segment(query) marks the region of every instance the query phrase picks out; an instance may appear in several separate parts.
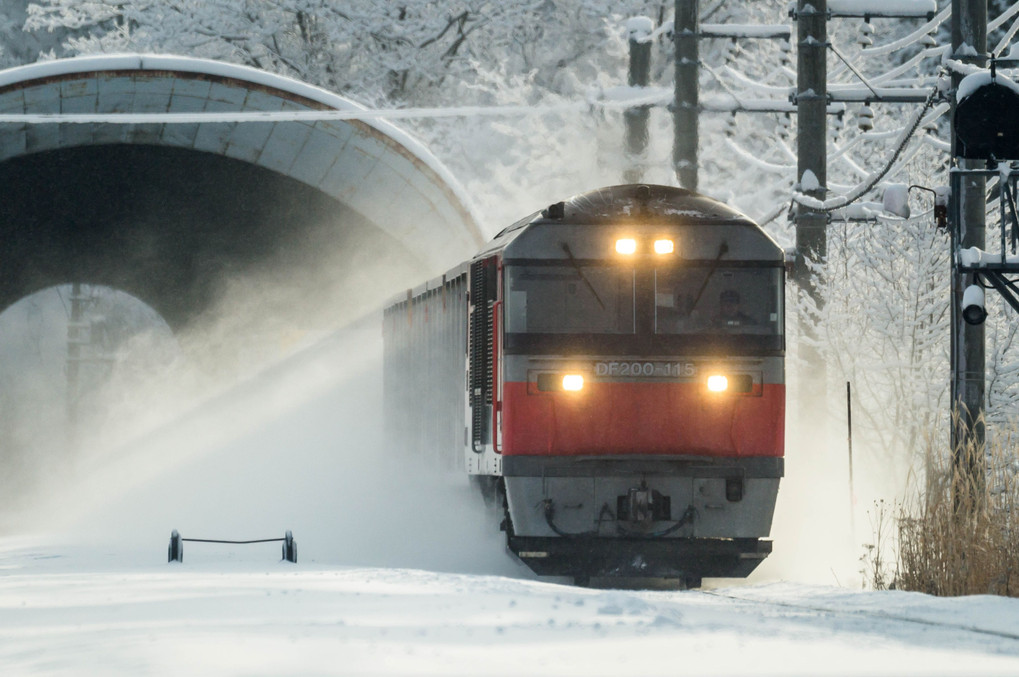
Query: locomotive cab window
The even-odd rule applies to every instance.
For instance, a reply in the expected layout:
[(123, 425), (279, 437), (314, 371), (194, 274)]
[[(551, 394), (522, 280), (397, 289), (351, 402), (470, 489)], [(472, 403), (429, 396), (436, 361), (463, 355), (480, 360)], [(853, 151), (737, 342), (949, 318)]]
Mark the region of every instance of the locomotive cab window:
[(557, 265), (520, 265), (507, 267), (507, 291), (505, 305), (506, 331), (512, 333), (565, 334), (632, 334), (635, 330), (634, 269), (594, 265)]
[(711, 333), (778, 336), (782, 331), (782, 270), (775, 268), (731, 268), (712, 266), (696, 266), (680, 269), (659, 269), (655, 271), (655, 334), (696, 334)]

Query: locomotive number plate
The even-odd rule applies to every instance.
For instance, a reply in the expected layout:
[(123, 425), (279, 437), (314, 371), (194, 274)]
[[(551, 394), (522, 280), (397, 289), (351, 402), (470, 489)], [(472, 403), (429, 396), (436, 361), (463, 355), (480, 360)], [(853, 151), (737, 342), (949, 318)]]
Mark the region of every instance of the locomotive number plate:
[(696, 375), (696, 364), (688, 362), (634, 361), (595, 362), (595, 375), (601, 377), (613, 377), (664, 378), (675, 378), (692, 377)]

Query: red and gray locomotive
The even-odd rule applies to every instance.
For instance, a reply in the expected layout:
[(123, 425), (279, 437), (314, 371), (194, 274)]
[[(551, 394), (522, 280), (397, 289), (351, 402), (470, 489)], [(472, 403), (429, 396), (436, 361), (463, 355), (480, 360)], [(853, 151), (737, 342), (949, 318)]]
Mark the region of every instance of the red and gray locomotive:
[(570, 576), (583, 583), (593, 577), (665, 577), (698, 586), (702, 577), (746, 577), (772, 550), (768, 538), (784, 461), (784, 253), (750, 218), (716, 200), (682, 189), (652, 185), (623, 185), (591, 191), (552, 205), (506, 228), (470, 261), (390, 302), (384, 313), (386, 421), (394, 443), (464, 469), (487, 496), (504, 508), (508, 548), (539, 575)]

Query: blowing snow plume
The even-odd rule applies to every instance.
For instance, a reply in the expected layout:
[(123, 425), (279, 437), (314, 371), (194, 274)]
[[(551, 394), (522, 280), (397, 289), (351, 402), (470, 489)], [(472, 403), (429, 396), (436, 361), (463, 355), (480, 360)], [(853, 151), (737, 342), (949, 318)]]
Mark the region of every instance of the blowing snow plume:
[[(376, 242), (350, 241), (342, 252), (306, 243), (305, 255), (232, 280), (220, 291), (215, 309), (176, 335), (176, 353), (147, 382), (118, 374), (90, 395), (102, 400), (103, 412), (76, 447), (63, 452), (69, 470), (39, 484), (39, 496), (8, 522), (20, 530), (56, 532), (57, 536), (142, 550), (155, 560), (162, 558), (172, 528), (189, 537), (240, 540), (281, 536), (288, 528), (297, 536), (302, 561), (503, 573), (520, 571), (506, 555), (499, 533), (463, 477), (445, 474), (383, 447), (381, 412), (381, 318), (364, 312), (420, 273)], [(189, 546), (185, 561), (248, 556), (244, 551), (225, 552)], [(357, 316), (364, 318), (352, 328), (335, 329)]]
[[(470, 494), (466, 481), (425, 466), (382, 444), (380, 342), (376, 327), (340, 331), (117, 451), (118, 457), (94, 468), (80, 483), (45, 507), (54, 526), (92, 541), (149, 551), (154, 559), (162, 557), (171, 528), (187, 537), (245, 539), (276, 537), (291, 529), (300, 545), (301, 560), (344, 565), (392, 566), (510, 574), (519, 570), (504, 554), (499, 534), (485, 515), (480, 499)], [(258, 558), (260, 554), (188, 545), (185, 562), (214, 562), (218, 558)]]
[(802, 419), (795, 398), (790, 398), (790, 410), (787, 416), (787, 433), (785, 475), (781, 482), (771, 536), (774, 543), (773, 553), (750, 578), (751, 582), (763, 580), (776, 579), (838, 585), (855, 585), (858, 581), (858, 556), (852, 523), (852, 499), (848, 487), (847, 462), (843, 446), (823, 423), (807, 424)]

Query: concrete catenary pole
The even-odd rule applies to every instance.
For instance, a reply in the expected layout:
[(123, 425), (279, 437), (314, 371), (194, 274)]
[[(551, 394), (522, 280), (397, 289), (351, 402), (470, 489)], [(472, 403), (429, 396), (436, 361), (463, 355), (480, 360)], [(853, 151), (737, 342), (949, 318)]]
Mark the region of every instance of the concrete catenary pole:
[[(982, 484), (982, 453), (985, 436), (983, 416), (985, 391), (985, 333), (983, 324), (969, 325), (962, 318), (962, 298), (965, 288), (973, 282), (969, 275), (958, 273), (953, 267), (951, 285), (951, 320), (952, 404), (953, 408), (952, 443), (956, 470)], [(952, 0), (952, 41), (953, 59), (983, 67), (987, 66), (987, 0)], [(958, 243), (964, 248), (985, 246), (986, 185), (984, 177), (963, 175), (958, 195), (952, 195), (950, 199), (958, 201), (950, 211), (959, 220), (953, 226)], [(982, 169), (984, 161), (959, 159), (957, 165), (961, 169)], [(957, 87), (963, 76), (953, 73), (953, 87)]]
[[(826, 0), (797, 0), (797, 92), (796, 96), (798, 125), (797, 178), (800, 191), (819, 200), (825, 200), (827, 143), (827, 4)], [(821, 274), (827, 254), (826, 230), (827, 214), (798, 204), (795, 219), (796, 256), (793, 279), (807, 293), (815, 310), (820, 311), (823, 303), (815, 275)], [(804, 338), (800, 346), (800, 356), (805, 368), (801, 401), (823, 407), (826, 384), (824, 363), (816, 346), (815, 326), (820, 317), (811, 312), (801, 316)]]
[[(648, 17), (636, 17), (628, 20), (627, 26), (629, 41), (629, 62), (628, 85), (632, 87), (647, 87), (650, 80), (650, 66), (652, 42), (648, 39), (654, 28), (654, 22)], [(648, 125), (650, 113), (648, 106), (638, 106), (626, 110), (624, 114), (626, 126), (626, 151), (629, 166), (624, 173), (627, 183), (637, 183), (643, 181), (643, 168), (646, 158), (646, 150), (648, 142)]]
[(698, 0), (676, 0), (674, 25), (675, 65), (675, 90), (673, 106), (674, 137), (673, 154), (673, 166), (680, 186), (693, 191), (698, 190), (698, 115), (699, 111), (698, 90), (699, 61), (698, 36)]

